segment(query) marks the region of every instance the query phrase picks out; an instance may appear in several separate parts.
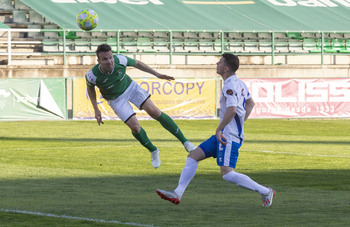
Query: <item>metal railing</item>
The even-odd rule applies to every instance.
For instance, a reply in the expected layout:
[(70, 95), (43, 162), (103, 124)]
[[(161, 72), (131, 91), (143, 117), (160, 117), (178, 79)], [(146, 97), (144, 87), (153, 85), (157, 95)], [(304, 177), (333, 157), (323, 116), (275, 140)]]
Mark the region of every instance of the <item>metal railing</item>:
[(174, 55), (220, 55), (226, 52), (242, 55), (271, 56), (271, 64), (275, 64), (275, 57), (283, 55), (319, 55), (321, 64), (324, 64), (324, 55), (350, 55), (350, 31), (335, 32), (295, 31), (223, 31), (215, 30), (211, 31), (195, 30), (95, 30), (86, 32), (81, 30), (47, 29), (0, 29), (0, 55), (7, 56), (7, 64), (11, 66), (12, 56), (19, 55), (58, 55), (63, 57), (63, 64), (67, 65), (67, 56), (72, 55), (94, 55), (97, 45), (103, 43), (107, 43), (112, 46), (113, 52), (125, 54), (137, 54), (168, 55), (170, 65)]

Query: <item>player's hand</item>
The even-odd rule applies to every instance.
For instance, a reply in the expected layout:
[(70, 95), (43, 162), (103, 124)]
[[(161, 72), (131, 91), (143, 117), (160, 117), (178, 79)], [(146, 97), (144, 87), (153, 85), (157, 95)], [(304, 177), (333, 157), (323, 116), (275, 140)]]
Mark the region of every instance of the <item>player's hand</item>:
[(103, 125), (104, 123), (102, 120), (101, 112), (98, 110), (99, 111), (95, 111), (95, 117), (99, 126), (100, 126), (101, 122)]
[(222, 135), (221, 131), (216, 131), (216, 136), (218, 140), (221, 144), (225, 145), (229, 142), (226, 142), (226, 138)]
[(174, 77), (163, 74), (160, 74), (156, 76), (158, 77), (158, 78), (170, 81), (171, 80), (175, 80), (175, 78)]

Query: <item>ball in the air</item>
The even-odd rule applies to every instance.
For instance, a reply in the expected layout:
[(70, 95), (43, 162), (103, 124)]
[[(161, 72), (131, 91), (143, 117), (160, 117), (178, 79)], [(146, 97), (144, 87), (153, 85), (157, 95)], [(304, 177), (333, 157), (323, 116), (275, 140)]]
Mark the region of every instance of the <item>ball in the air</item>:
[(93, 29), (98, 25), (98, 21), (99, 21), (98, 15), (94, 10), (90, 9), (82, 9), (84, 10), (80, 11), (76, 18), (78, 26), (82, 29), (88, 31)]

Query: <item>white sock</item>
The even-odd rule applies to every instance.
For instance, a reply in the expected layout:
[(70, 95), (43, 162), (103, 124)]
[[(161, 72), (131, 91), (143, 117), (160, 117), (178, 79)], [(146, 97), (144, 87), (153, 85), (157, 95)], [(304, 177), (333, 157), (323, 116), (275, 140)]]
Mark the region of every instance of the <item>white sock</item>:
[(246, 175), (240, 173), (234, 172), (236, 171), (231, 171), (223, 176), (223, 179), (231, 183), (234, 183), (239, 186), (242, 187), (255, 191), (261, 194), (265, 194), (269, 193), (269, 189), (268, 188), (257, 183), (250, 178)]
[(185, 166), (182, 171), (177, 188), (174, 190), (177, 195), (181, 197), (183, 197), (182, 196), (188, 185), (193, 178), (195, 176), (198, 165), (198, 161), (195, 160), (189, 157), (187, 157), (187, 160)]

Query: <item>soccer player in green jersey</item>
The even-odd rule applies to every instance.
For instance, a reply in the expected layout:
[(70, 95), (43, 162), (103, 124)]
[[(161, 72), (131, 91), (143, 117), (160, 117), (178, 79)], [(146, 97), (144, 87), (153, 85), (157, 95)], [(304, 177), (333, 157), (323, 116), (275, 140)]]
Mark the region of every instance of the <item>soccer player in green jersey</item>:
[(117, 115), (131, 130), (134, 137), (146, 148), (151, 152), (152, 167), (157, 168), (160, 166), (161, 162), (159, 158), (159, 149), (152, 144), (145, 131), (140, 125), (132, 106), (129, 102), (133, 103), (137, 108), (145, 110), (152, 118), (160, 122), (162, 126), (176, 137), (184, 146), (189, 153), (197, 147), (187, 140), (173, 120), (166, 114), (156, 107), (150, 98), (150, 94), (142, 88), (126, 74), (126, 66), (132, 66), (140, 70), (151, 74), (161, 79), (170, 80), (174, 80), (174, 77), (159, 73), (144, 63), (122, 55), (113, 55), (110, 45), (105, 44), (100, 44), (96, 51), (98, 64), (93, 67), (86, 75), (87, 89), (90, 100), (94, 109), (95, 115), (98, 125), (104, 124), (96, 99), (95, 85), (98, 87), (103, 97), (108, 103)]

